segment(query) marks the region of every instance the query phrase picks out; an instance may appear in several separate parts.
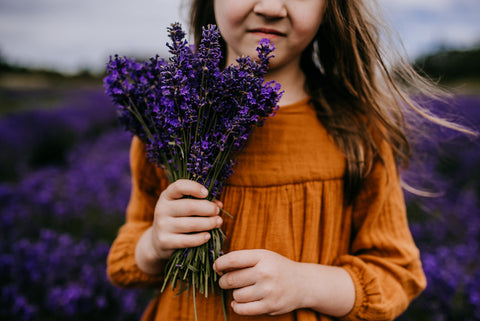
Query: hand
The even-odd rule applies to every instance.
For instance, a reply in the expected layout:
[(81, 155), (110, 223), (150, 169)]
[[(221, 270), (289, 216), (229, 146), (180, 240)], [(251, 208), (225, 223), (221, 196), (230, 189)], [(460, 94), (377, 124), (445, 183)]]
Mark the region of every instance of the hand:
[[(152, 247), (157, 253), (160, 258), (166, 258), (170, 257), (174, 250), (182, 248), (195, 247), (203, 244), (209, 240), (211, 234), (207, 232), (222, 225), (222, 219), (219, 215), (222, 204), (218, 199), (213, 202), (203, 199), (209, 195), (207, 189), (200, 184), (190, 180), (178, 180), (168, 186), (161, 194), (155, 208), (154, 219), (151, 232)], [(195, 198), (185, 198), (184, 196), (191, 196)]]
[(232, 307), (235, 313), (242, 315), (259, 315), (263, 314), (276, 315), (283, 314), (303, 307), (302, 299), (305, 295), (300, 292), (302, 288), (300, 280), (302, 277), (301, 264), (288, 259), (274, 252), (265, 250), (242, 250), (228, 253), (217, 259), (214, 263), (214, 270), (221, 275), (219, 282), (220, 287), (224, 289), (233, 289), (233, 296)]
[[(221, 226), (222, 218), (218, 215), (223, 205), (220, 201), (216, 200), (212, 202), (204, 199), (208, 195), (208, 191), (199, 183), (189, 180), (178, 180), (167, 187), (160, 195), (155, 208), (153, 225), (140, 237), (135, 250), (135, 259), (138, 266), (142, 271), (151, 274), (161, 273), (163, 269), (161, 261), (169, 258), (176, 249), (194, 247), (204, 244), (209, 240), (210, 236), (208, 231)], [(191, 196), (195, 198), (188, 199), (183, 196)]]

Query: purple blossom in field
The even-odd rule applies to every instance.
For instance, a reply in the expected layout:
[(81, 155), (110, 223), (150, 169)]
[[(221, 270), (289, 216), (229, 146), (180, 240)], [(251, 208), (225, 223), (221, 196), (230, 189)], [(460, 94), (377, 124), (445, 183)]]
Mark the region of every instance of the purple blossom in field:
[[(415, 215), (411, 223), (413, 235), (421, 251), (423, 265), (427, 278), (428, 285), (426, 290), (411, 307), (412, 313), (437, 313), (443, 316), (448, 316), (447, 320), (469, 320), (468, 316), (472, 316), (475, 310), (477, 297), (480, 289), (478, 279), (480, 268), (480, 262), (476, 253), (480, 252), (480, 235), (477, 230), (480, 225), (480, 204), (478, 194), (470, 190), (463, 190), (459, 193), (447, 193), (445, 196), (425, 199), (415, 199), (410, 202), (410, 206), (418, 206), (414, 213), (410, 213)], [(458, 301), (463, 302), (459, 307)], [(470, 320), (478, 320), (474, 318)]]
[(2, 149), (0, 156), (0, 180), (13, 181), (26, 172), (50, 165), (55, 166), (64, 164), (66, 155), (71, 147), (80, 141), (94, 138), (103, 130), (115, 128), (118, 124), (113, 117), (115, 110), (108, 98), (98, 89), (78, 89), (74, 91), (69, 91), (64, 94), (69, 96), (62, 103), (61, 108), (45, 110), (36, 109), (8, 114), (0, 118), (0, 145)]
[[(68, 163), (61, 167), (47, 167), (32, 173), (27, 177), (17, 184), (10, 184), (0, 185), (0, 213), (4, 224), (12, 226), (26, 222), (31, 222), (22, 229), (24, 234), (36, 235), (37, 223), (51, 228), (62, 229), (73, 227), (77, 236), (90, 237), (94, 235), (103, 236), (108, 241), (114, 236), (123, 219), (123, 214), (129, 197), (130, 183), (128, 156), (128, 147), (131, 137), (121, 129), (105, 133), (94, 141), (77, 145), (66, 157)], [(15, 239), (22, 235), (17, 235), (18, 229), (6, 229), (3, 237), (10, 240)]]
[[(17, 320), (26, 320), (63, 319), (80, 320), (87, 317), (92, 320), (110, 319), (112, 313), (119, 313), (116, 319), (121, 320), (136, 319), (141, 309), (137, 306), (132, 304), (131, 295), (136, 292), (117, 289), (105, 281), (105, 258), (108, 252), (108, 244), (103, 242), (91, 242), (87, 240), (77, 241), (65, 234), (59, 234), (51, 230), (41, 229), (37, 240), (19, 239), (12, 246), (11, 253), (0, 254), (0, 283), (1, 287), (0, 298), (0, 316)], [(138, 297), (138, 291), (134, 296)]]
[[(480, 320), (478, 307), (480, 288), (480, 262), (477, 257), (480, 250), (480, 172), (480, 142), (478, 138), (468, 136), (443, 128), (433, 127), (427, 129), (432, 137), (431, 139), (424, 138), (417, 142), (414, 152), (419, 153), (422, 163), (414, 163), (404, 177), (414, 186), (436, 193), (433, 197), (421, 197), (406, 193), (412, 233), (419, 247), (428, 284), (425, 292), (414, 301), (402, 320)], [(437, 102), (430, 109), (444, 117), (463, 123), (475, 130), (480, 130), (480, 98), (471, 96), (455, 96), (453, 100), (441, 103)]]
[[(131, 135), (119, 129), (114, 118), (114, 110), (100, 88), (86, 91), (82, 89), (72, 93), (70, 102), (66, 102), (64, 107), (52, 110), (19, 112), (0, 119), (1, 145), (6, 148), (0, 159), (16, 164), (23, 164), (14, 181), (8, 177), (0, 182), (0, 320), (82, 320), (86, 318), (93, 320), (113, 319), (118, 320), (138, 320), (150, 294), (143, 291), (121, 290), (111, 285), (105, 274), (107, 249), (124, 219), (124, 211), (129, 197), (130, 183), (128, 159), (128, 151)], [(35, 158), (38, 152), (55, 155), (47, 162), (31, 162), (29, 158)], [(62, 145), (62, 155), (56, 153), (55, 149), (64, 138), (68, 135), (68, 144)]]

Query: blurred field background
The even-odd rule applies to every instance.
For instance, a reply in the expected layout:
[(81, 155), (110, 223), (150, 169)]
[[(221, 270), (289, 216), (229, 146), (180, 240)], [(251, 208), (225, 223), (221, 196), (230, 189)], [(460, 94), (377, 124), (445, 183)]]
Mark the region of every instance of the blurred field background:
[[(110, 244), (123, 220), (130, 187), (128, 152), (131, 137), (119, 127), (115, 117), (115, 110), (102, 88), (102, 76), (85, 72), (67, 76), (53, 71), (29, 69), (10, 65), (2, 60), (0, 69), (0, 320), (86, 320), (137, 320), (152, 294), (149, 290), (122, 290), (111, 286), (105, 275), (105, 259)], [(479, 141), (447, 130), (428, 128), (439, 144), (421, 140), (416, 147), (422, 157), (422, 168), (415, 164), (405, 175), (406, 179), (439, 195), (432, 197), (418, 197), (406, 191), (412, 232), (422, 252), (422, 258), (428, 278), (428, 289), (413, 304), (402, 319), (407, 320), (480, 320), (480, 265), (478, 257), (480, 250), (480, 150)], [(441, 76), (444, 84), (457, 89), (452, 99), (444, 103), (435, 103), (431, 109), (441, 114), (448, 114), (478, 130), (480, 126), (480, 49), (439, 52), (421, 59), (416, 63), (434, 77)], [(421, 172), (422, 181), (415, 180)]]
[[(65, 73), (50, 68), (26, 67), (0, 55), (0, 320), (138, 320), (154, 290), (118, 289), (109, 283), (105, 274), (105, 260), (110, 245), (123, 220), (130, 189), (128, 154), (131, 137), (118, 126), (114, 108), (102, 87), (102, 71), (88, 69)], [(414, 162), (403, 178), (412, 185), (430, 191), (434, 197), (421, 197), (405, 191), (412, 232), (421, 252), (428, 283), (427, 289), (410, 307), (400, 320), (480, 320), (480, 161), (480, 140), (432, 126), (424, 129), (433, 137), (433, 141), (418, 139), (414, 146), (421, 163)], [(454, 92), (452, 98), (444, 102), (432, 102), (431, 109), (440, 114), (480, 131), (480, 46), (452, 48), (447, 46), (418, 57), (413, 64)]]

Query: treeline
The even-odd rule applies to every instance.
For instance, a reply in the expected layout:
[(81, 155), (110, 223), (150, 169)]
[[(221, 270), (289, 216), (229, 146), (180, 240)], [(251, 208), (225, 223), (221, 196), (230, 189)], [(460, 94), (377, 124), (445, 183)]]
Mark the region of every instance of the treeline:
[(0, 77), (7, 77), (10, 75), (16, 75), (31, 76), (31, 75), (44, 77), (49, 79), (52, 81), (77, 80), (86, 81), (97, 81), (101, 79), (105, 75), (101, 74), (95, 73), (87, 69), (81, 70), (73, 74), (66, 74), (56, 70), (46, 68), (42, 68), (28, 67), (11, 63), (0, 54)]
[[(480, 45), (473, 48), (463, 50), (457, 49), (442, 49), (433, 53), (418, 58), (413, 64), (416, 70), (431, 77), (440, 81), (453, 81), (461, 79), (465, 79), (480, 80)], [(103, 78), (104, 74), (94, 73), (88, 70), (82, 70), (73, 75), (66, 75), (58, 71), (38, 68), (32, 68), (11, 64), (0, 55), (0, 76), (11, 73), (20, 74), (32, 74), (46, 76), (52, 79), (57, 79), (74, 78), (88, 80), (97, 80)]]
[(414, 66), (417, 70), (429, 76), (442, 82), (448, 82), (463, 79), (480, 80), (480, 45), (477, 47), (464, 50), (443, 50), (427, 55), (421, 57), (415, 61)]

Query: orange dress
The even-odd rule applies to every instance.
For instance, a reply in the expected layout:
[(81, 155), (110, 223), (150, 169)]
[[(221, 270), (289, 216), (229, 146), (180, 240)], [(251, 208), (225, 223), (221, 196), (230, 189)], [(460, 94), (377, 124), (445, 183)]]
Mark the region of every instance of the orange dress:
[[(281, 107), (274, 117), (267, 120), (264, 126), (256, 129), (247, 146), (239, 157), (239, 161), (227, 183), (221, 198), (225, 208), (234, 218), (224, 217), (223, 230), (227, 236), (225, 251), (260, 248), (270, 250), (296, 261), (338, 266), (347, 270), (353, 279), (356, 295), (354, 307), (344, 320), (384, 320), (393, 319), (406, 309), (410, 301), (425, 288), (426, 282), (419, 255), (408, 226), (404, 201), (393, 156), (387, 144), (382, 144), (381, 152), (385, 165), (378, 162), (353, 205), (343, 206), (343, 178), (345, 170), (345, 158), (317, 118), (312, 105), (305, 100), (295, 104)], [(111, 248), (108, 259), (108, 275), (112, 282), (120, 286), (160, 286), (163, 277), (145, 274), (136, 265), (134, 255), (136, 244), (143, 232), (151, 226), (154, 208), (159, 195), (168, 183), (162, 171), (145, 159), (145, 145), (137, 138), (133, 139), (131, 150), (132, 189), (126, 220)], [(183, 294), (175, 297), (175, 293), (168, 289), (153, 298), (141, 320), (194, 321), (192, 296)], [(279, 316), (246, 317), (237, 315), (228, 307), (229, 321), (252, 320), (316, 321), (333, 319), (312, 310), (303, 309)], [(197, 294), (198, 321), (224, 320), (220, 296), (211, 296), (207, 299)]]

